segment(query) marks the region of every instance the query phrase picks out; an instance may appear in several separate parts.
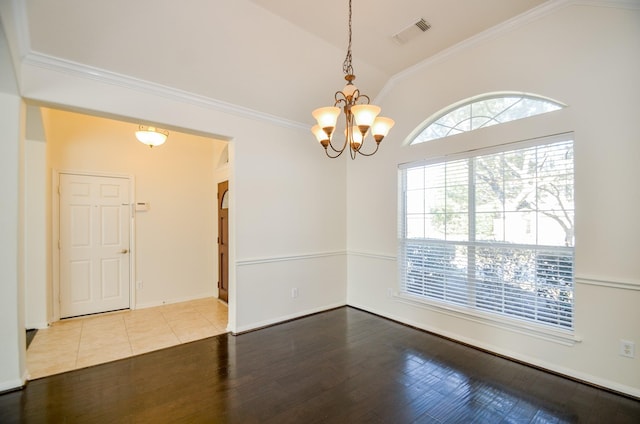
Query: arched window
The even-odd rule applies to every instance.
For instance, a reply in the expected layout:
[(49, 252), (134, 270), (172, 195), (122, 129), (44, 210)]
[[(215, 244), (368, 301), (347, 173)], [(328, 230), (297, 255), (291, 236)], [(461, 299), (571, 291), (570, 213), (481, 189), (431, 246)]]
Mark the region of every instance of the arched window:
[(417, 133), (410, 142), (412, 145), (489, 126), (550, 112), (564, 108), (566, 105), (548, 98), (526, 93), (503, 92), (501, 93), (490, 93), (463, 100), (440, 111), (428, 118), (419, 128)]
[[(460, 151), (452, 144), (448, 154), (399, 165), (399, 283), (398, 296), (413, 304), (486, 323), (538, 335), (554, 334), (559, 341), (572, 343), (574, 314), (574, 166), (573, 133), (533, 137), (528, 132), (526, 141), (503, 140), (503, 144), (468, 150), (468, 144), (462, 143)], [(408, 141), (415, 144), (558, 110), (567, 106), (559, 102), (533, 94), (503, 92), (485, 94), (460, 101), (431, 116), (409, 136)]]

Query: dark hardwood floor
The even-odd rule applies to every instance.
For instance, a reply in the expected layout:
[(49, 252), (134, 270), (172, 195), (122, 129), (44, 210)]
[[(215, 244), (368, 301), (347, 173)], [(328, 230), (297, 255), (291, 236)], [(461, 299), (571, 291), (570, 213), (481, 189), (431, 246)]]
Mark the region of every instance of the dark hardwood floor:
[(200, 423), (472, 423), (640, 423), (640, 402), (518, 364), (352, 308), (345, 307), (238, 336), (223, 335), (101, 365), (31, 381), (25, 389), (0, 396), (0, 423)]

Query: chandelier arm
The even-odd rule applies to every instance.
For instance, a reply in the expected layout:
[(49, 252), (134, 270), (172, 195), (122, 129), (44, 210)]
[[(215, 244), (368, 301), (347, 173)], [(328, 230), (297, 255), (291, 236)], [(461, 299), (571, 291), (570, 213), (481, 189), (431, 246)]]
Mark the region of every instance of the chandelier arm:
[[(362, 94), (359, 93), (359, 90), (356, 90), (357, 94), (357, 96), (354, 96), (353, 102), (354, 106), (356, 104), (370, 104), (370, 99), (368, 95)], [(367, 101), (361, 101), (361, 99)]]
[[(346, 110), (349, 104), (348, 100), (346, 99), (344, 95), (341, 91), (337, 91), (334, 96), (335, 100), (334, 107), (342, 107), (346, 115)], [(348, 142), (348, 138), (349, 137), (345, 136), (345, 141), (340, 149), (336, 149), (330, 139), (328, 146), (335, 152), (339, 154), (336, 156), (328, 156), (333, 158), (339, 156), (346, 149)], [(346, 124), (347, 129), (349, 125), (349, 119), (347, 114)]]
[(357, 153), (363, 156), (372, 156), (378, 151), (380, 143), (376, 143), (376, 147), (375, 150), (369, 153), (365, 153), (360, 150), (362, 149), (357, 150)]
[(330, 140), (328, 145), (334, 152), (339, 153), (338, 156), (346, 149), (347, 143), (347, 139), (345, 136), (345, 141), (341, 149), (337, 149), (335, 148)]
[(338, 151), (334, 149), (332, 149), (338, 153), (336, 155), (332, 155), (330, 154), (328, 149), (325, 148), (325, 152), (328, 157), (331, 158), (338, 158), (344, 151), (344, 149), (340, 151)]
[[(334, 107), (343, 107), (343, 108), (349, 104), (349, 102), (342, 91), (337, 91), (334, 96), (335, 101), (334, 103)], [(344, 104), (344, 106), (341, 105)]]
[(351, 159), (353, 160), (356, 158), (358, 150), (362, 147), (362, 143), (365, 142), (363, 138), (360, 144), (357, 148), (354, 142), (354, 137), (353, 133), (354, 129), (353, 120), (353, 116), (350, 111), (347, 115), (347, 133), (345, 139), (349, 146), (349, 151)]

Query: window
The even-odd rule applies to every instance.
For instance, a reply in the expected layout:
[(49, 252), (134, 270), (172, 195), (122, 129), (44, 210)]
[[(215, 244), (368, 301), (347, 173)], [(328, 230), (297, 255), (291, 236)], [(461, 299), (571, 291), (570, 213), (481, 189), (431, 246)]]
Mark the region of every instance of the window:
[(423, 124), (423, 129), (412, 139), (411, 144), (416, 144), (465, 132), (472, 131), (477, 129), (558, 110), (564, 107), (561, 103), (542, 97), (530, 94), (514, 93), (490, 93), (463, 101), (435, 114)]
[(401, 191), (399, 237), (400, 290), (401, 295), (478, 315), (491, 314), (563, 329), (573, 329), (574, 202), (573, 197), (574, 165), (572, 135), (565, 135), (522, 144), (502, 146), (501, 150), (474, 151), (450, 160), (402, 166), (400, 172)]

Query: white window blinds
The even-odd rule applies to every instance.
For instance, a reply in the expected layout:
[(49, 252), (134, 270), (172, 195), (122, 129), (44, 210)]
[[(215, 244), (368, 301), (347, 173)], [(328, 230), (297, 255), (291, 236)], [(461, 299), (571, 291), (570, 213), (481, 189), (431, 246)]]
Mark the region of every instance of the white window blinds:
[(566, 329), (573, 327), (573, 264), (574, 260), (573, 141), (566, 136), (562, 139), (548, 139), (533, 145), (512, 145), (505, 151), (478, 151), (450, 160), (402, 167), (400, 173), (401, 191), (399, 233), (400, 292), (405, 295), (433, 302), (442, 302), (472, 311), (496, 314)]

